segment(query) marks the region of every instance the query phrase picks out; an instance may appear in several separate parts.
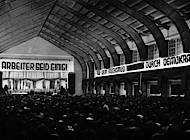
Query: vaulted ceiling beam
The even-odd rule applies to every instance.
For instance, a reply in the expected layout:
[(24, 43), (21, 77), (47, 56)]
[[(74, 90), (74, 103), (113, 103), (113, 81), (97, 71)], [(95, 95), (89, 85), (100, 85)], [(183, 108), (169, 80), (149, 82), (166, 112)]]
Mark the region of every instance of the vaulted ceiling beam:
[(71, 49), (67, 49), (69, 48), (67, 47), (68, 48), (64, 47), (58, 43), (55, 42), (50, 39), (49, 39), (42, 34), (44, 33), (41, 33), (38, 35), (47, 41), (51, 43), (57, 47), (67, 52), (75, 58), (79, 63), (82, 69), (82, 79), (87, 79), (87, 68), (86, 63), (83, 58), (82, 56), (81, 56), (77, 53)]
[(125, 56), (126, 63), (131, 63), (132, 61), (132, 52), (126, 42), (122, 38), (119, 34), (108, 28), (92, 20), (87, 18), (87, 17), (72, 9), (64, 5), (65, 4), (61, 5), (57, 4), (57, 7), (58, 5), (61, 9), (62, 8), (78, 17), (78, 18), (87, 22), (91, 24), (100, 30), (106, 33), (111, 36), (116, 40), (117, 40), (119, 45), (120, 45), (123, 52)]
[(173, 8), (164, 1), (162, 0), (143, 0), (145, 1), (152, 6), (156, 8), (160, 11), (164, 13), (166, 16), (170, 18), (175, 25), (177, 29), (179, 34), (182, 41), (183, 46), (183, 50), (185, 53), (189, 53), (190, 51), (190, 30), (186, 22), (182, 16), (180, 16), (180, 14)]
[(123, 29), (133, 40), (135, 42), (138, 49), (139, 54), (140, 56), (140, 60), (146, 60), (148, 57), (147, 47), (145, 45), (141, 37), (136, 30), (131, 27), (114, 17), (109, 14), (108, 14), (101, 10), (99, 10), (94, 6), (92, 6), (86, 3), (82, 2), (80, 1), (82, 0), (74, 0), (78, 3), (89, 10), (97, 15), (102, 17), (110, 22)]
[(167, 42), (166, 41), (164, 36), (161, 31), (152, 20), (151, 20), (146, 16), (138, 12), (137, 12), (131, 8), (121, 3), (116, 0), (104, 0), (107, 2), (112, 5), (116, 6), (119, 9), (125, 12), (130, 15), (134, 18), (138, 20), (142, 23), (149, 29), (153, 36), (157, 44), (159, 51), (159, 55), (160, 57), (164, 57), (168, 56)]
[[(107, 65), (109, 64), (108, 59), (108, 58), (105, 52), (98, 43), (95, 42), (90, 40), (84, 36), (76, 32), (74, 32), (68, 29), (62, 25), (53, 21), (48, 19), (47, 22), (48, 22), (55, 25), (60, 29), (58, 30), (63, 30), (70, 34), (74, 37), (77, 38), (82, 41), (86, 43), (91, 49), (91, 47), (96, 50), (97, 50), (97, 53), (99, 53), (104, 63), (105, 68), (109, 68), (111, 66)], [(93, 52), (92, 48), (91, 51)]]
[[(63, 48), (66, 48), (72, 51), (73, 53), (75, 49), (75, 53), (76, 51), (78, 55), (84, 58), (84, 60), (87, 64), (89, 68), (89, 74), (90, 72), (89, 77), (90, 78), (94, 78), (94, 72), (93, 63), (90, 58), (90, 56), (86, 53), (82, 51), (76, 47), (72, 45), (65, 42), (63, 46)], [(60, 42), (60, 44), (63, 44), (59, 41), (61, 40), (57, 40), (57, 38), (56, 38), (52, 35), (43, 30), (40, 32), (48, 36), (52, 39), (57, 41), (58, 42)]]
[(114, 65), (115, 66), (119, 65), (120, 63), (118, 58), (117, 53), (113, 45), (108, 41), (104, 38), (99, 35), (95, 32), (92, 31), (87, 28), (85, 28), (82, 26), (76, 23), (69, 19), (67, 19), (62, 16), (58, 14), (52, 13), (52, 15), (56, 16), (57, 18), (61, 18), (60, 19), (68, 24), (73, 26), (77, 28), (77, 29), (82, 31), (83, 32), (84, 32), (90, 36), (91, 36), (96, 39), (100, 41), (103, 45), (104, 44), (105, 47), (109, 52), (112, 58)]
[(76, 45), (77, 49), (78, 49), (85, 53), (89, 53), (87, 54), (92, 57), (95, 63), (97, 69), (100, 69), (100, 64), (99, 60), (97, 56), (94, 52), (90, 50), (89, 46), (87, 46), (76, 40), (68, 36), (67, 35), (55, 30), (52, 28), (45, 25), (44, 24), (44, 28), (51, 30), (51, 31), (60, 36), (60, 38), (55, 38), (58, 39), (56, 40), (61, 39), (59, 40), (65, 43), (65, 41), (61, 38), (63, 38), (71, 42)]

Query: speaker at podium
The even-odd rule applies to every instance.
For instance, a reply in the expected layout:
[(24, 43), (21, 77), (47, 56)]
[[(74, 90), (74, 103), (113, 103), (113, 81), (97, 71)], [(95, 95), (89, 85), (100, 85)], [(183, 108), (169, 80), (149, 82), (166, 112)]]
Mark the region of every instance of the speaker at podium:
[(69, 94), (73, 95), (74, 93), (75, 95), (75, 73), (74, 72), (70, 72), (68, 75), (68, 86)]

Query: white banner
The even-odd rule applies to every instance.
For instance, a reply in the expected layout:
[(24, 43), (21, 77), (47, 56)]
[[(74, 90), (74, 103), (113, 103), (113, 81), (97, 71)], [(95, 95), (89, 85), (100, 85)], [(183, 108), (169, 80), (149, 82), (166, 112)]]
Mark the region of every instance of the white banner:
[(137, 69), (133, 70), (129, 70), (128, 67), (132, 65), (133, 65), (137, 64), (141, 62), (139, 62), (128, 64), (123, 65), (114, 67), (107, 69), (96, 70), (95, 73), (95, 77), (98, 77), (107, 76), (121, 74), (137, 72), (153, 70), (162, 69), (172, 68), (185, 66), (189, 66), (190, 64), (190, 54), (188, 53), (184, 53), (176, 56), (175, 56), (160, 58), (159, 58), (152, 60), (144, 61), (144, 67), (142, 68)]
[(185, 53), (180, 55), (175, 56), (160, 58), (153, 60), (145, 61), (144, 64), (144, 69), (147, 70), (152, 70), (161, 69), (170, 68), (179, 67), (186, 66), (190, 65), (190, 54), (186, 53), (188, 54)]
[(0, 59), (0, 70), (3, 71), (35, 71), (52, 72), (74, 72), (74, 68), (73, 63), (72, 61), (60, 61), (62, 60), (57, 61), (56, 59), (56, 61), (50, 60), (52, 61), (44, 60), (33, 60), (11, 59)]
[(120, 66), (112, 67), (108, 69), (104, 69), (98, 70), (95, 71), (95, 77), (99, 77), (104, 76), (114, 75), (123, 73), (127, 71), (127, 65), (122, 65)]

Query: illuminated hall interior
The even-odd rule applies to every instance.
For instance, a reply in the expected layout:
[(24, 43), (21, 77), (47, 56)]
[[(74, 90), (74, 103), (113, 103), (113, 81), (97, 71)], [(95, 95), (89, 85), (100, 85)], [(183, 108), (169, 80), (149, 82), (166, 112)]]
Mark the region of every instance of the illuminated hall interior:
[(172, 139), (190, 139), (190, 114), (189, 110), (190, 104), (190, 0), (0, 0), (0, 121), (0, 131), (5, 133), (0, 134), (0, 138), (7, 140), (11, 140), (17, 138), (25, 140), (31, 140), (40, 138), (49, 140), (53, 139), (90, 140), (104, 140), (145, 139), (149, 140)]

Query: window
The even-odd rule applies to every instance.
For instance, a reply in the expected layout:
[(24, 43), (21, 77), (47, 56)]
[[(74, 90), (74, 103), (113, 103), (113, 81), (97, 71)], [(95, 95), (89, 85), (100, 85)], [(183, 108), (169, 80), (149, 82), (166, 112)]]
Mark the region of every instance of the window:
[(175, 40), (173, 39), (171, 40), (169, 40), (168, 45), (168, 50), (169, 48), (168, 53), (169, 53), (168, 56), (175, 56)]
[(175, 39), (178, 40), (176, 42), (177, 48), (176, 53), (177, 51), (177, 55), (183, 53), (183, 49), (182, 42), (180, 38)]
[(159, 57), (159, 54), (158, 49), (156, 44), (151, 44), (153, 45), (149, 45), (148, 48), (148, 60), (150, 60), (155, 59)]
[(183, 95), (181, 88), (181, 84), (172, 84), (171, 87), (171, 95)]
[(126, 64), (125, 63), (125, 55), (123, 54), (121, 54), (119, 55), (120, 59), (119, 57), (120, 61), (120, 65)]
[(174, 38), (176, 39), (172, 39), (168, 41), (168, 56), (173, 56), (181, 54), (183, 52), (182, 43), (180, 38)]
[(92, 65), (95, 72), (96, 69), (95, 62), (92, 62)]
[(101, 60), (99, 60), (100, 65), (100, 69), (102, 69), (102, 67)]
[(158, 89), (158, 85), (150, 85), (150, 94), (159, 95), (160, 93)]
[(133, 62), (136, 62), (140, 60), (140, 59), (139, 55), (138, 50), (133, 50), (132, 56)]
[(109, 67), (114, 67), (114, 63), (113, 62), (112, 57), (109, 57), (110, 64)]
[(103, 69), (104, 67), (103, 61), (101, 60), (99, 60), (100, 64), (100, 69)]
[(108, 57), (108, 66), (110, 69), (111, 63), (110, 61), (112, 60)]

